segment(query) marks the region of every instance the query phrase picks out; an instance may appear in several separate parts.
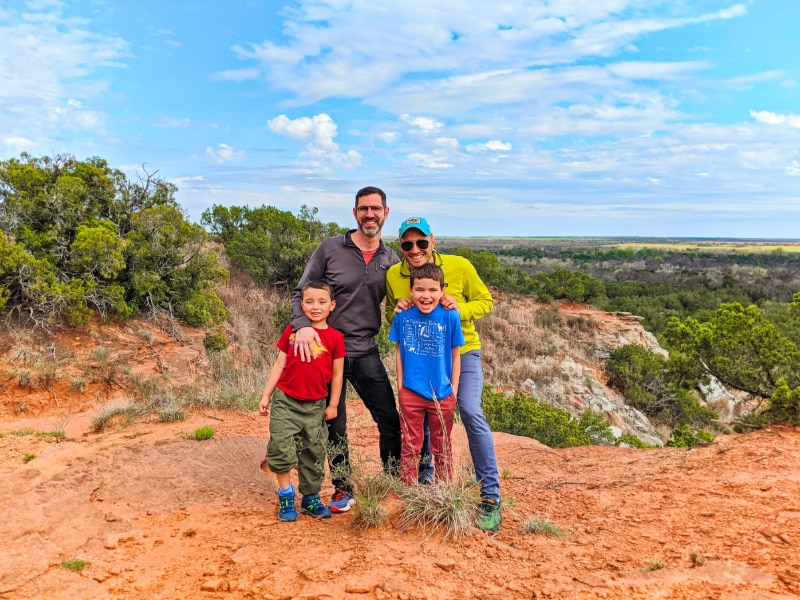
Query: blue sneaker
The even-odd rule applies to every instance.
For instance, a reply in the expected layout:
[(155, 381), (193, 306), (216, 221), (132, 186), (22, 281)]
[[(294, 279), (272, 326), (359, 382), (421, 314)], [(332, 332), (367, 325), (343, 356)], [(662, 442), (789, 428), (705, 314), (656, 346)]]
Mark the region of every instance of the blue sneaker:
[(301, 512), (316, 518), (327, 518), (331, 517), (331, 511), (321, 502), (319, 494), (314, 494), (310, 495), (303, 495), (301, 502)]
[(285, 490), (279, 489), (278, 494), (279, 506), (278, 515), (278, 519), (285, 522), (296, 521), (298, 517), (298, 513), (295, 509), (295, 490), (292, 484), (288, 489)]
[(348, 512), (355, 503), (355, 500), (350, 492), (343, 490), (337, 490), (334, 494), (328, 507), (332, 513), (341, 513)]

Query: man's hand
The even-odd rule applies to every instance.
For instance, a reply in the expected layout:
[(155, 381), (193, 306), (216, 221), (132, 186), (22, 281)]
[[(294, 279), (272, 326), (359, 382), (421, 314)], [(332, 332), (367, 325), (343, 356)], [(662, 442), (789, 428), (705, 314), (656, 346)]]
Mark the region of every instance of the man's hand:
[(310, 362), (317, 357), (315, 346), (315, 341), (317, 345), (321, 345), (321, 339), (319, 335), (313, 327), (308, 326), (300, 328), (295, 332), (294, 349), (294, 356), (300, 356), (302, 362)]

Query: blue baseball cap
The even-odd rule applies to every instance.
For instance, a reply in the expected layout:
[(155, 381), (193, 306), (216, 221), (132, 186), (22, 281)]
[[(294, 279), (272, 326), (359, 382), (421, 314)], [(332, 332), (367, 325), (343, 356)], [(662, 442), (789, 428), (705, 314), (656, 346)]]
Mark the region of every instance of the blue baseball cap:
[(410, 229), (418, 229), (423, 235), (428, 236), (432, 235), (430, 227), (426, 219), (421, 217), (412, 217), (403, 221), (399, 229), (399, 237), (401, 237)]

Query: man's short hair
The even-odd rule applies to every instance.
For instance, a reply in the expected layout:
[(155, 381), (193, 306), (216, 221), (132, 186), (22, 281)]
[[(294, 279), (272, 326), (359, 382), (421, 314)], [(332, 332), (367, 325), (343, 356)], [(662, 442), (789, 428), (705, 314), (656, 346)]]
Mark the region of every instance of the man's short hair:
[(443, 270), (437, 265), (433, 263), (427, 263), (425, 264), (410, 270), (410, 286), (413, 286), (417, 279), (430, 279), (438, 281), (443, 290), (445, 286)]
[(305, 283), (301, 289), (301, 298), (302, 296), (302, 292), (304, 292), (308, 289), (312, 289), (325, 290), (329, 293), (331, 300), (335, 300), (332, 286), (326, 282), (321, 280), (311, 280)]
[(372, 186), (368, 186), (361, 189), (356, 192), (355, 199), (355, 207), (358, 207), (358, 202), (361, 197), (369, 195), (376, 194), (380, 195), (382, 201), (382, 205), (385, 209), (387, 203), (386, 199), (386, 195), (384, 191), (379, 188)]

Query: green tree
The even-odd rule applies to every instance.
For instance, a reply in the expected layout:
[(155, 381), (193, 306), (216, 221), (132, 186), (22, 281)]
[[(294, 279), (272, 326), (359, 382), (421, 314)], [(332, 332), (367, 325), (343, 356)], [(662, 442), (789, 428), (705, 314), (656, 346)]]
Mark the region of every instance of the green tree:
[(293, 287), (300, 277), (310, 256), (322, 239), (347, 231), (334, 223), (321, 223), (316, 217), (318, 211), (303, 205), (298, 216), (271, 206), (264, 206), (254, 209), (246, 207), (223, 207), (215, 206), (203, 213), (201, 222), (218, 236), (224, 245), (229, 259), (233, 265), (244, 270), (259, 282), (288, 288)]
[(447, 252), (467, 258), (475, 268), (483, 282), (488, 285), (493, 286), (504, 292), (522, 294), (528, 294), (534, 291), (536, 284), (534, 280), (522, 270), (503, 263), (495, 253), (487, 250), (477, 252), (468, 248), (457, 247)]
[(692, 363), (679, 353), (675, 359), (669, 359), (636, 344), (629, 344), (616, 349), (607, 362), (606, 368), (611, 376), (610, 385), (621, 392), (628, 403), (648, 416), (674, 426), (683, 424), (704, 425), (719, 417), (714, 411), (700, 404), (695, 389), (703, 378), (701, 373), (692, 367)]
[(773, 323), (767, 320), (757, 306), (751, 305), (745, 308), (740, 303), (721, 304), (710, 321), (702, 323), (691, 317), (682, 322), (676, 318), (671, 318), (663, 335), (667, 343), (697, 362), (705, 370), (726, 384), (746, 392), (766, 398), (774, 393), (779, 379), (783, 378), (790, 387), (800, 385), (800, 350), (796, 344), (779, 333)]
[(207, 234), (201, 226), (189, 224), (174, 198), (176, 187), (149, 174), (133, 183), (122, 172), (110, 168), (102, 158), (79, 161), (69, 156), (35, 158), (23, 153), (20, 158), (0, 161), (0, 308), (22, 314), (39, 327), (57, 326), (64, 322), (85, 323), (95, 311), (102, 316), (128, 317), (145, 308), (165, 308), (197, 325), (213, 325), (227, 317), (223, 304), (211, 290), (228, 275), (219, 265), (216, 253), (206, 248)]
[(565, 269), (557, 269), (552, 272), (538, 275), (536, 279), (539, 283), (538, 297), (545, 302), (554, 299), (565, 299), (578, 303), (587, 303), (605, 298), (605, 285), (599, 280), (583, 273), (569, 271)]

